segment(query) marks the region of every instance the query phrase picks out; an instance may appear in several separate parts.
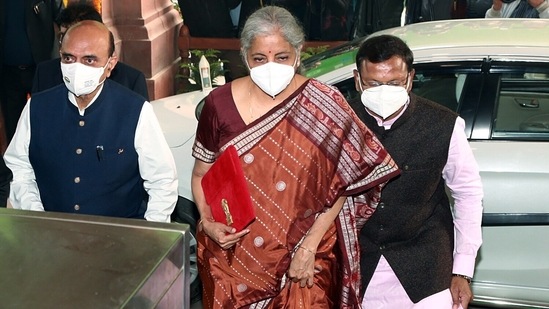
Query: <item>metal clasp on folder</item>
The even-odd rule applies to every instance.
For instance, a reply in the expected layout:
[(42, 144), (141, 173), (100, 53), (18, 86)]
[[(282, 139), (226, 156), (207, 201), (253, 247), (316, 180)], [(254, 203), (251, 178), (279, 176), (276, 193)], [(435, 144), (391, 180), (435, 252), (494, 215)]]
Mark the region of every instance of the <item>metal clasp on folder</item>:
[(225, 199), (221, 199), (221, 205), (226, 217), (226, 221), (228, 226), (231, 226), (233, 223), (232, 215), (231, 215), (228, 203), (229, 202)]

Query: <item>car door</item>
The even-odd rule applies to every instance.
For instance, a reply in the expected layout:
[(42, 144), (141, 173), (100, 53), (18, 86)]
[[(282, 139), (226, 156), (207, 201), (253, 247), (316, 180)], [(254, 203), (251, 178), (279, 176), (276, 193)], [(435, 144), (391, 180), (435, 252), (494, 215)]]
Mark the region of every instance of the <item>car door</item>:
[(483, 243), (478, 256), (473, 286), (477, 303), (492, 304), (496, 301), (507, 305), (520, 304), (527, 306), (549, 306), (549, 265), (546, 258), (549, 254), (549, 198), (546, 193), (549, 186), (549, 86), (549, 65), (542, 63), (490, 62), (484, 79), (485, 91), (482, 92), (479, 103), (488, 107), (483, 112), (478, 108), (472, 128), (470, 143), (479, 166), (484, 187)]

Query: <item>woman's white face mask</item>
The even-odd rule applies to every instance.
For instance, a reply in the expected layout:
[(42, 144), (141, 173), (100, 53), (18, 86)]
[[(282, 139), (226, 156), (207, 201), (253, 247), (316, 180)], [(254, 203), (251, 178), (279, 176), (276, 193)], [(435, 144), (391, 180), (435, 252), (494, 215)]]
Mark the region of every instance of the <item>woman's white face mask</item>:
[[(293, 66), (289, 65), (272, 62), (267, 63), (250, 69), (250, 77), (255, 84), (266, 93), (273, 98), (284, 90), (289, 85), (295, 74), (295, 66), (297, 63), (297, 56)], [(246, 63), (249, 69), (249, 66), (246, 59)]]
[(407, 89), (408, 82), (403, 86), (382, 85), (374, 87), (368, 88), (366, 90), (362, 90), (362, 83), (359, 79), (359, 84), (362, 91), (361, 100), (365, 107), (374, 113), (385, 119), (392, 115), (408, 102), (409, 95)]

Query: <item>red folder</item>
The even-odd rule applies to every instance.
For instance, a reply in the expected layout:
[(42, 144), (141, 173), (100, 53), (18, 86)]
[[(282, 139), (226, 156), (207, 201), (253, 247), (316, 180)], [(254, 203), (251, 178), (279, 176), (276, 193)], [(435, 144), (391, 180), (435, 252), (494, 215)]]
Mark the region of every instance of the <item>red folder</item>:
[(212, 214), (214, 220), (235, 228), (237, 232), (243, 229), (255, 219), (255, 214), (247, 184), (236, 149), (233, 145), (230, 145), (218, 158), (203, 177), (201, 183), (207, 204), (210, 205)]

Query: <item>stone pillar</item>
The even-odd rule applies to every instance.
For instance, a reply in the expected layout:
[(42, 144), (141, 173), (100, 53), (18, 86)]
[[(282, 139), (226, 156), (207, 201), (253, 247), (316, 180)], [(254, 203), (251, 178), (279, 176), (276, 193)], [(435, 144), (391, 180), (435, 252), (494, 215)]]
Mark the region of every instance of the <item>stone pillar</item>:
[(180, 27), (182, 23), (182, 19), (170, 0), (102, 0), (102, 16), (105, 23), (113, 33), (116, 39), (116, 49), (120, 60), (142, 71), (146, 77), (149, 94), (151, 100), (157, 99), (175, 94), (175, 79), (179, 66), (179, 51), (177, 47), (177, 40)]

